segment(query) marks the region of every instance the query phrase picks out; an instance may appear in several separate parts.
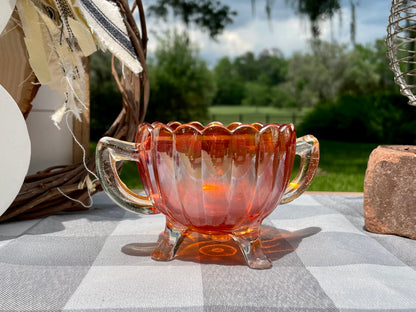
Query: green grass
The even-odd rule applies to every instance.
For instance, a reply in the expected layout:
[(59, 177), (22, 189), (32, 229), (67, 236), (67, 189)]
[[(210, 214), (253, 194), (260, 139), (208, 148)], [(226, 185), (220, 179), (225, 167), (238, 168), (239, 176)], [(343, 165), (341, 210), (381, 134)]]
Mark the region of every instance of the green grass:
[(143, 188), (139, 175), (136, 163), (131, 161), (125, 161), (123, 164), (120, 175), (121, 180), (131, 189), (141, 189)]
[[(241, 114), (257, 113), (255, 112), (266, 114), (266, 113), (273, 114), (288, 114), (298, 111), (297, 109), (293, 108), (282, 108), (270, 107), (268, 106), (264, 107), (244, 106), (223, 105), (221, 106), (211, 106), (208, 111), (212, 114), (234, 114), (243, 113)], [(301, 111), (304, 112), (309, 109), (305, 109)]]
[[(142, 184), (139, 175), (136, 163), (132, 161), (125, 161), (122, 166), (121, 170), (120, 175), (121, 180), (131, 189), (143, 189)], [(95, 153), (97, 142), (90, 142), (90, 150), (89, 148), (90, 157), (95, 157)]]
[(300, 110), (293, 108), (258, 107), (248, 106), (211, 106), (209, 109), (209, 114), (212, 121), (219, 121), (226, 125), (234, 121), (238, 121), (251, 124), (255, 122), (272, 123), (277, 123), (281, 124), (286, 123), (291, 123), (298, 124), (309, 110), (308, 108)]
[[(308, 190), (313, 191), (357, 192), (362, 192), (366, 168), (369, 156), (372, 150), (377, 147), (377, 144), (363, 143), (357, 143), (320, 140), (320, 161), (317, 174)], [(128, 161), (123, 164), (120, 177), (127, 186), (132, 189), (141, 189), (142, 185), (139, 176), (136, 163)], [(90, 149), (92, 156), (95, 150), (96, 143), (91, 143)]]
[[(366, 168), (369, 156), (372, 150), (377, 147), (377, 144), (330, 141), (320, 140), (320, 161), (317, 174), (308, 190), (311, 191), (346, 192), (362, 192)], [(137, 168), (135, 162), (124, 162), (120, 176), (121, 178), (131, 189), (140, 189), (142, 187)], [(295, 166), (294, 171), (297, 171)]]
[[(361, 192), (363, 191), (363, 185), (368, 158), (371, 152), (378, 144), (325, 141), (320, 141), (321, 156), (318, 172), (314, 180), (308, 190), (313, 191)], [(299, 124), (303, 117), (310, 109), (306, 108), (301, 111), (291, 108), (258, 107), (246, 106), (211, 106), (209, 112), (212, 118), (227, 124), (234, 121), (242, 121), (246, 123), (252, 123), (257, 121), (264, 122), (276, 122), (281, 124), (291, 122), (296, 125)], [(267, 113), (269, 116), (269, 120), (265, 121)], [(295, 113), (296, 119), (292, 120)]]
[(317, 174), (308, 190), (311, 191), (325, 191), (348, 192), (362, 192), (366, 169), (369, 156), (371, 152), (379, 144), (363, 143), (358, 143), (331, 141), (320, 140), (320, 161)]

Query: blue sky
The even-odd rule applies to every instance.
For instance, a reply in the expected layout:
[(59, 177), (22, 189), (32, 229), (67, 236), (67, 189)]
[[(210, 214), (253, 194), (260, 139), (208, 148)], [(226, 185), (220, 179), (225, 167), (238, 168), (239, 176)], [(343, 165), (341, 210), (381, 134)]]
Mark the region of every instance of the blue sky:
[[(286, 0), (275, 0), (272, 12), (272, 21), (267, 20), (265, 9), (265, 0), (256, 0), (255, 15), (252, 14), (251, 0), (221, 0), (223, 4), (227, 4), (239, 14), (234, 19), (234, 23), (228, 26), (223, 33), (217, 37), (217, 41), (213, 41), (207, 34), (202, 32), (196, 27), (192, 27), (189, 31), (191, 38), (200, 48), (200, 55), (212, 66), (223, 56), (235, 57), (249, 51), (258, 53), (265, 49), (278, 48), (287, 58), (295, 52), (301, 52), (308, 48), (308, 42), (311, 38), (310, 25), (307, 19), (296, 15), (291, 7), (286, 4)], [(377, 39), (386, 37), (386, 29), (390, 12), (391, 0), (359, 0), (356, 9), (356, 41), (363, 44), (372, 43)], [(321, 38), (329, 41), (334, 38), (341, 43), (350, 43), (350, 31), (351, 13), (349, 0), (342, 0), (341, 16), (335, 15), (332, 22), (327, 21), (321, 24)], [(156, 40), (151, 32), (174, 27), (180, 28), (184, 27), (179, 20), (170, 19), (168, 23), (158, 22), (148, 18), (147, 25), (150, 31), (149, 38), (149, 50), (152, 51), (156, 45)]]

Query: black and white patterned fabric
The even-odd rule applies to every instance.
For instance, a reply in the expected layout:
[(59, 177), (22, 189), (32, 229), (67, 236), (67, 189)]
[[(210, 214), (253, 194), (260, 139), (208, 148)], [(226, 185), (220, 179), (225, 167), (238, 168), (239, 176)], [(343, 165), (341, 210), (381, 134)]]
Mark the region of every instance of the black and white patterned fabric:
[(150, 254), (164, 226), (164, 215), (148, 216), (134, 215), (115, 206), (103, 192), (94, 196), (95, 206), (87, 211), (56, 215), (37, 220), (0, 224), (0, 311), (214, 311), (344, 311), (416, 311), (416, 241), (401, 237), (369, 233), (364, 229), (363, 196), (339, 195), (305, 194), (291, 203), (279, 206), (263, 223), (262, 236), (264, 246), (274, 266), (267, 270), (254, 270), (246, 267), (240, 252), (224, 257), (199, 254), (197, 247), (205, 242), (185, 242), (177, 259), (170, 262), (158, 262), (151, 259)]

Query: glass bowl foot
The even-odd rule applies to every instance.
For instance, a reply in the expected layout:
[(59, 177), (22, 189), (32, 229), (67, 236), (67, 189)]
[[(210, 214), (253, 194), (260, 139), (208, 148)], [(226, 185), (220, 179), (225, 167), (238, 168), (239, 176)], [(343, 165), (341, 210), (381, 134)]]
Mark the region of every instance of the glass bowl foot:
[(188, 231), (169, 226), (170, 225), (166, 224), (165, 230), (161, 238), (159, 239), (157, 248), (151, 253), (152, 259), (159, 261), (168, 261), (172, 260), (175, 256)]
[[(225, 236), (231, 237), (238, 245), (248, 266), (253, 269), (267, 269), (272, 267), (272, 262), (266, 255), (261, 245), (260, 234), (259, 228), (248, 233), (240, 234), (230, 234)], [(164, 232), (159, 240), (157, 248), (151, 254), (152, 259), (159, 261), (169, 261), (175, 258), (180, 246), (186, 237), (192, 233), (186, 228), (171, 226), (167, 223)], [(221, 257), (222, 253), (226, 253), (228, 249), (224, 248), (226, 244), (226, 240), (222, 239), (220, 245), (208, 245), (202, 248), (215, 247), (212, 251), (216, 253), (216, 256)], [(205, 249), (198, 251), (206, 256)], [(213, 235), (211, 238), (216, 241), (217, 236)], [(227, 253), (223, 256), (229, 256)]]
[(232, 237), (239, 245), (241, 251), (245, 259), (248, 266), (253, 269), (267, 269), (272, 267), (272, 263), (270, 259), (266, 255), (261, 245), (259, 231), (255, 231), (248, 235), (232, 235)]

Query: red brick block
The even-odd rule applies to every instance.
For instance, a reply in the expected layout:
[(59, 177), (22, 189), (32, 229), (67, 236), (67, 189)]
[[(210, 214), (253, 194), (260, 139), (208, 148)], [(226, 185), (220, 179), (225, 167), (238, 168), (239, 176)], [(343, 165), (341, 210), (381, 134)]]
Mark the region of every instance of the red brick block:
[(393, 145), (391, 146), (380, 146), (373, 150), (369, 158), (364, 184), (364, 206), (365, 226), (367, 230), (375, 233), (392, 234), (403, 236), (416, 239), (416, 146)]

